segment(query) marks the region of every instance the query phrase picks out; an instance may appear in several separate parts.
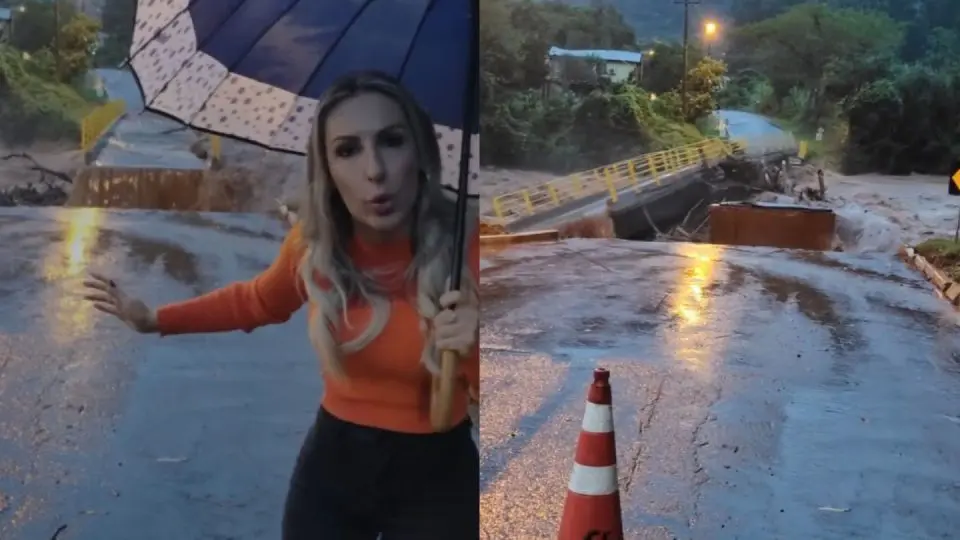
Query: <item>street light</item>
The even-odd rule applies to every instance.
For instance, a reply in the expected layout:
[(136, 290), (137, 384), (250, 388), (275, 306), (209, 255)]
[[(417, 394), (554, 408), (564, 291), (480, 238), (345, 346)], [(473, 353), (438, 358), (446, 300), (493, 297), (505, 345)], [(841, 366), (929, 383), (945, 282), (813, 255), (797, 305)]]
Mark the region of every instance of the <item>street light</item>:
[(706, 43), (707, 52), (707, 56), (711, 56), (712, 43), (715, 39), (716, 35), (718, 31), (718, 24), (713, 21), (708, 21), (704, 23), (704, 39)]

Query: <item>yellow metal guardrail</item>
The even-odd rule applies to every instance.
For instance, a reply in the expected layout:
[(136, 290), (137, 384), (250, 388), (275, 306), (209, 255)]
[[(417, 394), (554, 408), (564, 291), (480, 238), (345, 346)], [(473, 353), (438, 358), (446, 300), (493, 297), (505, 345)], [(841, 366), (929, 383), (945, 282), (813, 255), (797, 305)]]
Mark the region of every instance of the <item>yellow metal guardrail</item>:
[(590, 196), (606, 192), (612, 202), (616, 202), (620, 191), (632, 187), (638, 191), (651, 183), (659, 186), (664, 176), (687, 167), (698, 165), (705, 160), (719, 159), (743, 150), (743, 143), (730, 142), (719, 139), (708, 139), (677, 148), (642, 155), (635, 158), (563, 177), (532, 187), (499, 195), (493, 198), (492, 207), (496, 217), (507, 221), (536, 214)]
[(220, 136), (214, 135), (210, 135), (210, 149), (211, 157), (215, 160), (220, 161), (222, 154), (222, 145)]
[(122, 100), (113, 100), (96, 108), (81, 120), (81, 138), (80, 145), (82, 151), (86, 152), (90, 151), (97, 142), (119, 117), (124, 114), (126, 107), (126, 103)]

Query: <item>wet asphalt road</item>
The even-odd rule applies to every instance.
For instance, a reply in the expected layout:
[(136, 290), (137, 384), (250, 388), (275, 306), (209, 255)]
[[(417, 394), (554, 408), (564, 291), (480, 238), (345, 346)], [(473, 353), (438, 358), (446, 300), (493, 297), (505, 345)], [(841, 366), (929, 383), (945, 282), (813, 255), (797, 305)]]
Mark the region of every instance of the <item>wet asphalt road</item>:
[[(960, 353), (956, 314), (933, 296), (925, 282), (890, 256), (815, 255), (697, 245), (574, 240), (551, 246), (515, 248), (486, 256), (483, 280), (482, 507), (485, 539), (549, 539), (555, 534), (591, 369), (597, 364), (611, 368), (627, 539), (929, 539), (954, 537), (960, 526)], [(288, 324), (242, 333), (164, 338), (136, 335), (86, 306), (79, 297), (80, 280), (87, 270), (106, 272), (153, 304), (183, 298), (259, 273), (273, 259), (284, 230), (266, 217), (83, 209), (4, 209), (0, 211), (0, 539), (47, 540), (64, 524), (58, 540), (276, 539), (287, 477), (321, 392), (317, 365), (307, 340), (303, 312)]]
[(554, 535), (563, 502), (591, 370), (598, 365), (612, 370), (620, 484), (628, 539), (768, 540), (821, 539), (915, 540), (957, 538), (960, 527), (960, 353), (956, 314), (933, 295), (927, 284), (891, 256), (862, 257), (681, 244), (651, 244), (614, 240), (572, 240), (560, 244), (513, 248), (487, 256), (483, 279), (481, 467), (483, 539), (547, 539)]
[(731, 138), (746, 143), (746, 154), (753, 156), (761, 156), (765, 154), (781, 151), (785, 149), (796, 149), (797, 142), (791, 135), (775, 125), (769, 118), (753, 113), (741, 111), (721, 109), (715, 112), (715, 115), (727, 122), (728, 130)]
[(247, 336), (241, 333), (163, 338), (137, 335), (87, 306), (80, 297), (80, 281), (88, 269), (108, 273), (129, 290), (154, 303), (182, 299), (238, 279), (253, 277), (273, 260), (284, 232), (278, 222), (261, 216), (115, 211), (92, 209), (23, 209), (0, 209), (0, 540), (48, 540), (65, 524), (57, 540), (267, 540), (278, 538), (282, 502), (295, 455), (321, 395), (318, 367), (306, 336), (303, 312), (285, 325), (262, 328)]

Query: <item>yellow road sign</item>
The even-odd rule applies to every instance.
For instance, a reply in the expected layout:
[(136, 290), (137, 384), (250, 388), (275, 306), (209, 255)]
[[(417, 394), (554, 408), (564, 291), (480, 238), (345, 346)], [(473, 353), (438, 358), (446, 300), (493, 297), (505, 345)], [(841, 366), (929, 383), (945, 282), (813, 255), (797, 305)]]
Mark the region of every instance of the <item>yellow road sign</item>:
[(960, 169), (958, 169), (953, 175), (951, 178), (959, 190), (960, 188)]

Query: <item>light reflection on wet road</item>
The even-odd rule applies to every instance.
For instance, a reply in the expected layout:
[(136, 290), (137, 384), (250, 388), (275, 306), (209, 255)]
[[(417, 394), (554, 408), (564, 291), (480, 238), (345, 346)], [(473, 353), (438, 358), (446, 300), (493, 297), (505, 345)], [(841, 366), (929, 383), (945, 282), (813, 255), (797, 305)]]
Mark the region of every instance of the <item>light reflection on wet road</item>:
[(937, 539), (954, 537), (960, 528), (960, 348), (956, 314), (934, 297), (926, 283), (891, 257), (862, 257), (695, 245), (573, 240), (558, 244), (512, 248), (487, 255), (483, 284), (482, 514), (485, 538), (551, 538), (559, 520), (591, 370), (601, 364), (612, 370), (619, 468), (628, 539)]
[(266, 539), (279, 537), (279, 517), (288, 476), (302, 437), (313, 416), (320, 394), (319, 372), (306, 337), (302, 313), (288, 324), (261, 329), (249, 335), (235, 334), (165, 338), (139, 336), (91, 309), (80, 297), (80, 283), (88, 270), (104, 271), (151, 303), (180, 299), (228, 282), (254, 276), (273, 260), (284, 232), (277, 221), (259, 216), (116, 211), (93, 209), (4, 209), (0, 211), (0, 538), (7, 540), (49, 539), (61, 525), (66, 525), (58, 540), (121, 540)]

